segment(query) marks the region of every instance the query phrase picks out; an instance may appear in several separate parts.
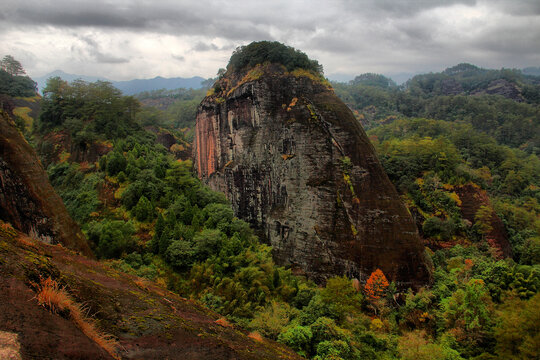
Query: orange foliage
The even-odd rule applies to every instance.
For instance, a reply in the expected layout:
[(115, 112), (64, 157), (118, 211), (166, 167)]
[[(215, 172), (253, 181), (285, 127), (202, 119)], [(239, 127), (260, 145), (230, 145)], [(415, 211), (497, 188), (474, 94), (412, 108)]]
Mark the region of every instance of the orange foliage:
[(369, 277), (364, 288), (364, 290), (369, 300), (376, 300), (382, 297), (389, 285), (389, 283), (383, 272), (379, 269), (376, 269)]
[(226, 318), (223, 317), (215, 321), (215, 323), (224, 327), (232, 327), (232, 326)]
[(248, 337), (253, 339), (254, 340), (258, 342), (263, 342), (263, 338), (259, 332), (255, 331), (248, 334)]

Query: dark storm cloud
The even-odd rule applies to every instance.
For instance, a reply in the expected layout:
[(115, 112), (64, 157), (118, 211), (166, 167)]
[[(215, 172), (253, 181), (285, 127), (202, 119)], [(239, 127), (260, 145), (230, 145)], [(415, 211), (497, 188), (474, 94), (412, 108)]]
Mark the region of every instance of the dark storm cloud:
[(210, 12), (212, 4), (205, 6), (188, 2), (184, 5), (180, 2), (173, 2), (169, 5), (161, 2), (152, 3), (148, 2), (134, 1), (125, 5), (121, 2), (115, 3), (99, 0), (91, 2), (78, 3), (73, 1), (57, 1), (54, 6), (42, 1), (27, 1), (9, 4), (6, 9), (10, 22), (16, 25), (44, 25), (73, 28), (82, 27), (111, 28), (168, 33), (178, 35), (206, 35), (213, 36), (218, 35), (232, 39), (243, 39), (248, 34), (255, 37), (270, 37), (269, 33), (264, 30), (255, 22), (237, 19), (233, 17), (221, 17), (217, 14)]
[(519, 16), (523, 16), (540, 15), (540, 1), (536, 0), (522, 0), (518, 1), (500, 0), (482, 0), (481, 3), (499, 8), (505, 12), (509, 14)]
[(380, 16), (385, 16), (389, 15), (397, 17), (408, 17), (423, 11), (439, 7), (448, 7), (454, 5), (465, 5), (472, 6), (476, 4), (477, 0), (414, 0), (410, 1), (394, 0), (342, 0), (346, 7), (354, 11), (375, 14), (376, 12)]
[(41, 10), (35, 10), (26, 9), (18, 10), (14, 15), (21, 23), (30, 24), (42, 24), (66, 27), (83, 27), (87, 26), (96, 27), (113, 27), (136, 28), (143, 28), (147, 26), (148, 20), (144, 18), (134, 17), (122, 14), (115, 14), (103, 11), (91, 10), (82, 12), (72, 9), (66, 9), (63, 11), (59, 11), (46, 13)]
[[(540, 60), (540, 0), (271, 0), (239, 0), (232, 2), (224, 0), (160, 0), (104, 0), (84, 1), (4, 0), (0, 19), (0, 35), (16, 29), (32, 37), (32, 32), (47, 36), (47, 32), (84, 34), (95, 33), (99, 35), (99, 45), (80, 39), (72, 55), (82, 62), (85, 57), (97, 62), (116, 63), (140, 61), (139, 68), (144, 68), (144, 58), (163, 56), (186, 62), (196, 58), (201, 70), (224, 59), (238, 46), (257, 40), (277, 40), (300, 49), (321, 62), (329, 72), (381, 71), (385, 69), (392, 72), (435, 70), (466, 61), (475, 62), (479, 65), (506, 62), (505, 66), (528, 63), (537, 67)], [(123, 37), (140, 37), (139, 45), (135, 40), (132, 46), (125, 46), (125, 52), (110, 47)], [(163, 54), (163, 39), (167, 39), (171, 47)], [(169, 39), (160, 35), (173, 35)]]
[(540, 22), (527, 24), (527, 31), (523, 31), (522, 27), (510, 24), (503, 24), (499, 27), (486, 32), (480, 39), (476, 39), (473, 43), (476, 48), (488, 51), (492, 54), (501, 53), (511, 54), (532, 55), (540, 53)]

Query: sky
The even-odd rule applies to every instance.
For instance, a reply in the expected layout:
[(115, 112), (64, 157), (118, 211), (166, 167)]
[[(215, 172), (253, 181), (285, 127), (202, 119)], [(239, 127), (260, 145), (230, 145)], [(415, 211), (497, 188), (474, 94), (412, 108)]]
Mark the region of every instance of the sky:
[(215, 77), (218, 69), (226, 67), (229, 57), (236, 47), (260, 40), (279, 41), (301, 50), (324, 66), (325, 75), (331, 79), (346, 80), (362, 73), (371, 72), (393, 76), (405, 73), (437, 72), (462, 62), (468, 62), (486, 68), (520, 68), (540, 65), (540, 0), (284, 0), (198, 0), (194, 1), (172, 0), (3, 0), (0, 9), (0, 56), (10, 54), (20, 61), (30, 76), (39, 77), (57, 69), (86, 76), (100, 76), (113, 80), (127, 80), (137, 78), (202, 76), (206, 78)]

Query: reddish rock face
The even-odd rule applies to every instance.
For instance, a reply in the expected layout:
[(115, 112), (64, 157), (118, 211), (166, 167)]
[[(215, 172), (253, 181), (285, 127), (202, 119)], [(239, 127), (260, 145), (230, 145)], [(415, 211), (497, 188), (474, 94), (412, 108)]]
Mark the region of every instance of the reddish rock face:
[(267, 66), (255, 81), (248, 74), (243, 81), (236, 81), (231, 76), (220, 79), (221, 92), (205, 98), (198, 109), (194, 149), (195, 165), (199, 177), (216, 190), (224, 192), (230, 200), (237, 215), (255, 226), (271, 244), (276, 262), (299, 269), (316, 281), (323, 282), (330, 276), (343, 274), (365, 281), (376, 268), (380, 268), (388, 278), (397, 282), (401, 287), (418, 286), (429, 282), (430, 277), (423, 247), (419, 239), (414, 222), (382, 168), (365, 133), (351, 112), (325, 84), (304, 76), (296, 77), (275, 66)]
[(48, 177), (41, 164), (35, 152), (22, 136), (6, 113), (0, 112), (0, 219), (12, 223), (17, 229), (45, 242), (55, 244), (60, 243), (67, 247), (81, 252), (86, 255), (93, 255), (82, 233), (77, 225), (70, 217), (61, 199), (56, 193), (49, 182)]
[(481, 189), (478, 187), (471, 184), (457, 186), (455, 190), (461, 201), (461, 212), (464, 218), (472, 223), (476, 223), (476, 215), (479, 209), (484, 206), (492, 210), (489, 222), (491, 229), (485, 236), (489, 245), (496, 250), (497, 257), (507, 257), (512, 255), (511, 246), (508, 239), (503, 222), (494, 211), (486, 191)]

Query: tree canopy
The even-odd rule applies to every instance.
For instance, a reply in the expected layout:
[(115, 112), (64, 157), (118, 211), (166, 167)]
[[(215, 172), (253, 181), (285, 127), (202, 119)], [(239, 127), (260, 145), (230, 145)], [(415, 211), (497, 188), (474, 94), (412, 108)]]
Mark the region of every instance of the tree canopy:
[(0, 68), (5, 71), (12, 76), (16, 76), (23, 75), (26, 73), (22, 66), (20, 62), (16, 60), (13, 56), (9, 55), (6, 55), (0, 62)]
[(0, 62), (0, 94), (6, 94), (13, 97), (27, 97), (34, 96), (36, 92), (36, 84), (32, 79), (25, 75), (25, 71), (20, 62), (15, 59), (10, 55), (6, 55)]
[(283, 65), (290, 71), (300, 68), (312, 71), (316, 73), (323, 74), (323, 67), (316, 60), (312, 60), (304, 53), (291, 47), (276, 41), (261, 41), (253, 42), (248, 45), (236, 48), (231, 57), (227, 69), (233, 71), (239, 71), (253, 67), (258, 64), (261, 64), (266, 62), (279, 64)]

